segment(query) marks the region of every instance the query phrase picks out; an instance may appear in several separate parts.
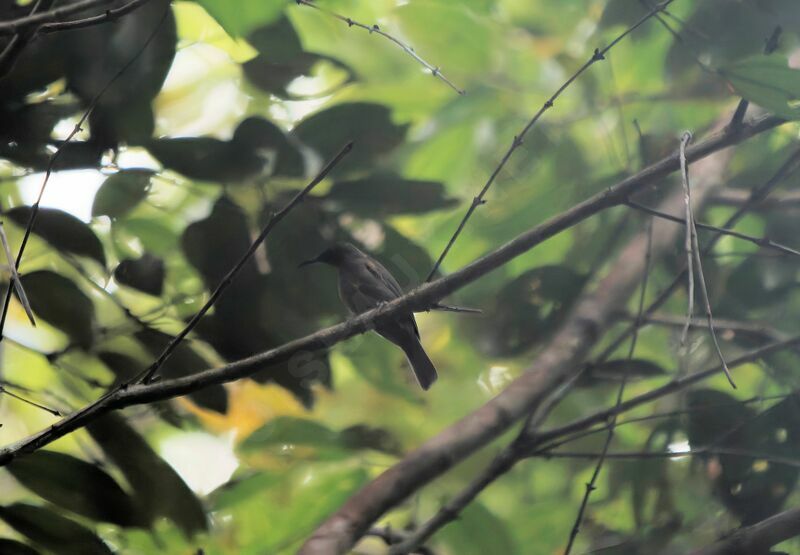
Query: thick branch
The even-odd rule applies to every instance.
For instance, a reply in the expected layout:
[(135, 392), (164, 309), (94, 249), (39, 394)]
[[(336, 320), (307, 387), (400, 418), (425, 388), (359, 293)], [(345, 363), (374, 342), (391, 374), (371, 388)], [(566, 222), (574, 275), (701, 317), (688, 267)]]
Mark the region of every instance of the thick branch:
[(787, 540), (800, 535), (800, 508), (793, 508), (778, 514), (751, 526), (741, 528), (729, 536), (709, 546), (693, 551), (691, 555), (748, 555), (765, 553), (773, 546)]

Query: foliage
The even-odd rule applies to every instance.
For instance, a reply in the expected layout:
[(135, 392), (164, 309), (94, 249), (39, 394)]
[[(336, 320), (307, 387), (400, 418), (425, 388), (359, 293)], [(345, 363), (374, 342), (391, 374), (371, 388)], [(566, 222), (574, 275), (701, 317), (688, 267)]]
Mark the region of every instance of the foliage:
[[(17, 252), (52, 153), (59, 149), (19, 272), (38, 324), (33, 329), (13, 296), (2, 344), (2, 383), (8, 391), (66, 413), (98, 398), (109, 385), (126, 383), (147, 368), (204, 302), (268, 220), (349, 140), (355, 149), (313, 193), (281, 222), (159, 374), (163, 380), (187, 376), (273, 348), (346, 318), (330, 268), (297, 266), (336, 241), (351, 241), (381, 260), (406, 291), (422, 283), (475, 195), (530, 117), (577, 68), (647, 11), (639, 0), (536, 0), (388, 1), (316, 0), (322, 10), (289, 1), (152, 0), (116, 21), (35, 36), (0, 83), (0, 203), (13, 252)], [(439, 369), (440, 381), (427, 393), (418, 392), (401, 352), (371, 333), (261, 369), (247, 379), (194, 391), (181, 398), (107, 414), (44, 450), (21, 456), (0, 472), (0, 552), (7, 553), (293, 553), (323, 519), (378, 473), (492, 396), (527, 367), (532, 355), (551, 339), (581, 294), (592, 289), (626, 241), (644, 228), (645, 217), (620, 206), (563, 232), (446, 300), (483, 309), (479, 316), (434, 311), (417, 315), (423, 343)], [(638, 28), (577, 80), (531, 130), (469, 222), (439, 272), (444, 275), (675, 150), (684, 128), (700, 136), (742, 99), (787, 119), (798, 119), (800, 84), (797, 57), (800, 5), (794, 0), (675, 0), (668, 12)], [(736, 370), (737, 392), (722, 377), (636, 410), (631, 417), (665, 414), (619, 426), (611, 452), (699, 449), (697, 456), (607, 461), (577, 545), (580, 551), (680, 553), (715, 540), (715, 530), (757, 522), (797, 502), (798, 351), (791, 348)], [(555, 553), (563, 549), (596, 457), (522, 461), (428, 543), (438, 553)], [(731, 320), (768, 323), (780, 338), (799, 329), (798, 261), (726, 236), (703, 261), (716, 316)], [(623, 345), (604, 363), (592, 366), (548, 418), (553, 427), (612, 404), (623, 375), (631, 396), (671, 380), (678, 368), (702, 369), (718, 360), (704, 327), (691, 330), (686, 360), (677, 347), (680, 327), (645, 326), (632, 361)], [(797, 137), (793, 123), (739, 145), (723, 179), (734, 192), (759, 186), (785, 161)], [(381, 520), (398, 531), (422, 522), (471, 481), (497, 451), (490, 447), (416, 494)], [(9, 444), (51, 424), (53, 416), (6, 394), (0, 403), (1, 443)], [(796, 208), (749, 213), (736, 230), (798, 247)], [(460, 96), (390, 40), (331, 17), (339, 13), (399, 37), (468, 94)], [(647, 300), (672, 279), (685, 260), (681, 241), (652, 263)], [(718, 331), (730, 357), (763, 343), (765, 336), (732, 328)], [(735, 208), (714, 202), (698, 209), (698, 220), (721, 226)], [(570, 441), (566, 451), (596, 453), (602, 446), (601, 433)], [(601, 331), (603, 348), (637, 310), (633, 297), (625, 314)], [(30, 2), (1, 5), (2, 21), (28, 15)], [(661, 313), (679, 318), (685, 313), (686, 293), (681, 290)], [(761, 52), (778, 22), (785, 28), (774, 54)], [(642, 197), (653, 206), (678, 179)], [(89, 117), (73, 140), (61, 143), (90, 106)], [(364, 552), (383, 552), (380, 539), (365, 539)], [(779, 193), (797, 192), (797, 175), (785, 180)]]

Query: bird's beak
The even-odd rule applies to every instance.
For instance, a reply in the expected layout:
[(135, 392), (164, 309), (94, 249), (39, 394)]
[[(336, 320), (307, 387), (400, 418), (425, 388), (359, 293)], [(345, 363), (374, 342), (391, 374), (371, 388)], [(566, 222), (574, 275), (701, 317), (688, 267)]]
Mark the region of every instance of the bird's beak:
[(320, 262), (319, 257), (314, 257), (316, 258), (310, 259), (302, 262), (298, 265), (298, 269), (315, 263), (319, 263)]

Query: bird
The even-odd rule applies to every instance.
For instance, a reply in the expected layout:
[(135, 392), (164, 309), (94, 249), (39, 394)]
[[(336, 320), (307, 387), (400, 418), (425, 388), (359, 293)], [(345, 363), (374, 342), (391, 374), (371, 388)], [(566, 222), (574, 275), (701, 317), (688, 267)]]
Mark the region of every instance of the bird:
[[(325, 263), (338, 269), (338, 289), (340, 299), (351, 314), (356, 315), (377, 307), (402, 296), (403, 292), (397, 281), (382, 264), (350, 243), (336, 243), (325, 250), (315, 258), (302, 262), (300, 268), (315, 263)], [(438, 377), (437, 370), (422, 346), (418, 328), (412, 311), (398, 313), (375, 323), (375, 332), (401, 348), (404, 352), (419, 384), (423, 390), (428, 390)]]

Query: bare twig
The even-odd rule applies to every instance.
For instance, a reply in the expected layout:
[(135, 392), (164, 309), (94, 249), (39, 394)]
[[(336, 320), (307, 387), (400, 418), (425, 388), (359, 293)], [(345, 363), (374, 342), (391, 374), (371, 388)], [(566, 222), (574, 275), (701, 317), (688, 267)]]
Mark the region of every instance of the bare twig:
[[(616, 414), (609, 420), (607, 435), (602, 449), (597, 461), (592, 475), (586, 486), (584, 494), (570, 534), (564, 555), (570, 555), (572, 549), (581, 527), (590, 496), (596, 488), (596, 483), (609, 451), (616, 427), (617, 416)], [(642, 278), (636, 320), (640, 325), (643, 316), (644, 304), (652, 257), (652, 237), (653, 233), (652, 220), (648, 220), (647, 244), (645, 254), (645, 263)], [(627, 366), (616, 396), (615, 406), (620, 407), (622, 402), (624, 392), (628, 379), (629, 369)], [(638, 333), (633, 333), (628, 354), (628, 361), (633, 358), (638, 338)]]
[(10, 249), (4, 226), (2, 221), (0, 221), (0, 242), (2, 242), (3, 249), (6, 256), (11, 277), (11, 284), (16, 291), (20, 301), (33, 327), (37, 326), (36, 325), (32, 310), (28, 299), (26, 295), (17, 270), (14, 257)]
[(322, 7), (310, 0), (296, 0), (297, 4), (314, 8), (328, 15), (345, 23), (350, 27), (356, 27), (367, 31), (371, 34), (377, 34), (384, 37), (398, 46), (419, 63), (431, 72), (431, 75), (440, 79), (445, 83), (459, 95), (463, 95), (467, 92), (454, 85), (451, 81), (445, 77), (440, 68), (429, 63), (421, 57), (415, 52), (414, 48), (379, 28), (378, 24), (367, 25)]
[[(688, 165), (686, 161), (685, 152), (686, 145), (691, 141), (691, 133), (685, 132), (682, 138), (680, 147), (681, 167), (682, 178), (685, 191), (687, 207), (687, 232), (691, 241), (689, 255), (693, 257), (696, 264), (700, 287), (701, 297), (703, 301), (710, 334), (724, 372), (731, 386), (737, 389), (726, 363), (719, 344), (714, 327), (712, 312), (702, 265), (699, 243), (693, 214), (691, 208), (690, 184), (688, 173)], [(684, 343), (692, 316), (692, 303), (694, 292), (693, 288), (691, 260), (688, 260), (687, 271), (689, 278), (689, 311), (686, 324), (682, 337), (682, 346)]]
[[(41, 201), (43, 196), (55, 163), (61, 153), (64, 146), (78, 133), (82, 130), (82, 126), (106, 91), (136, 62), (158, 33), (170, 10), (169, 3), (158, 22), (140, 48), (127, 63), (122, 66), (97, 94), (93, 97), (84, 113), (71, 131), (51, 156), (48, 162), (44, 178), (35, 202), (31, 207), (31, 211), (14, 265), (18, 270), (25, 249), (37, 217)], [(7, 291), (0, 321), (0, 342), (2, 340), (11, 292), (11, 287)], [(36, 14), (27, 19), (41, 15), (52, 14), (82, 4), (98, 5), (98, 2), (84, 1), (40, 14)], [(0, 33), (4, 24), (0, 23)]]
[[(626, 419), (622, 421), (617, 421), (616, 428), (626, 425), (661, 419), (673, 418), (677, 416), (685, 415), (704, 410), (737, 406), (745, 404), (761, 403), (770, 400), (782, 400), (792, 395), (797, 394), (797, 390), (787, 394), (767, 396), (757, 396), (742, 401), (736, 400), (732, 402), (711, 404), (696, 408), (689, 408), (664, 412), (656, 413), (644, 416)], [(588, 436), (600, 433), (608, 429), (609, 425), (606, 424), (601, 426), (587, 430), (583, 430), (551, 442), (536, 449), (541, 452), (550, 451), (556, 448), (573, 442)]]
[[(794, 210), (800, 207), (800, 192), (796, 191), (784, 191), (786, 192), (776, 193), (751, 206), (753, 210), (758, 211)], [(750, 191), (745, 189), (738, 189), (722, 188), (713, 192), (709, 199), (709, 203), (718, 205), (738, 207), (750, 202)]]
[(0, 21), (0, 35), (15, 34), (29, 27), (62, 20), (67, 16), (111, 3), (112, 0), (79, 0), (73, 3), (65, 5), (55, 9), (33, 14), (20, 18), (8, 21)]
[[(721, 365), (716, 365), (705, 370), (674, 379), (666, 384), (625, 401), (620, 406), (602, 410), (564, 425), (541, 432), (529, 446), (531, 453), (550, 441), (581, 431), (592, 425), (605, 423), (616, 414), (623, 413), (662, 397), (685, 389), (690, 386), (705, 380), (719, 373), (722, 369)], [(767, 345), (747, 352), (728, 362), (728, 367), (733, 368), (747, 364), (783, 350), (800, 346), (800, 336), (795, 336), (788, 339), (771, 343)]]
[(38, 32), (43, 33), (48, 33), (83, 28), (115, 20), (133, 11), (142, 6), (151, 0), (132, 0), (127, 3), (116, 8), (104, 10), (99, 14), (75, 20), (61, 21), (46, 23), (39, 27)]
[[(800, 256), (800, 251), (791, 248), (782, 244), (774, 242), (767, 237), (756, 237), (739, 232), (707, 224), (701, 223), (695, 221), (696, 228), (714, 232), (715, 233), (735, 237), (750, 242), (761, 247), (772, 249), (785, 254), (796, 256)], [(685, 221), (675, 216), (645, 206), (635, 201), (630, 200), (625, 203), (632, 208), (652, 215), (657, 217), (685, 225)]]
[(522, 145), (525, 137), (530, 130), (534, 126), (547, 110), (553, 107), (554, 103), (567, 88), (574, 82), (590, 67), (597, 62), (604, 60), (606, 55), (614, 46), (656, 14), (666, 8), (673, 0), (667, 0), (660, 3), (638, 21), (619, 35), (605, 47), (601, 49), (595, 49), (591, 57), (570, 76), (544, 103), (528, 122), (518, 135), (514, 136), (511, 144), (476, 197), (475, 196), (462, 219), (440, 255), (426, 279), (426, 283), (432, 280), (457, 239), (478, 206), (486, 203), (484, 197), (516, 149)]
[(684, 194), (685, 214), (685, 231), (684, 250), (687, 258), (686, 262), (687, 270), (686, 269), (688, 287), (687, 298), (688, 296), (686, 323), (682, 331), (680, 338), (680, 344), (684, 360), (688, 357), (688, 352), (686, 343), (689, 329), (689, 323), (693, 316), (694, 296), (693, 243), (692, 239), (693, 217), (691, 203), (691, 191), (689, 183), (685, 153), (686, 146), (691, 139), (691, 134), (687, 132), (683, 134), (680, 143), (680, 150), (681, 176)]
[(63, 415), (58, 411), (40, 404), (21, 396), (10, 391), (4, 386), (0, 384), (0, 392), (31, 406), (35, 407), (57, 417), (61, 417)]
[(352, 149), (353, 143), (349, 142), (326, 164), (315, 178), (304, 188), (300, 191), (282, 208), (277, 212), (272, 214), (267, 223), (258, 236), (239, 260), (220, 281), (203, 306), (191, 319), (183, 329), (174, 337), (170, 341), (158, 358), (138, 377), (133, 381), (147, 383), (151, 381), (156, 373), (183, 340), (194, 328), (232, 282), (240, 271), (277, 224), (306, 197), (306, 195), (320, 183)]
[[(110, 391), (94, 402), (74, 412), (45, 429), (0, 450), (0, 466), (7, 464), (16, 457), (36, 450), (86, 425), (105, 413), (118, 408), (181, 396), (208, 386), (232, 381), (252, 374), (268, 365), (288, 360), (297, 354), (324, 348), (371, 328), (374, 321), (400, 311), (428, 306), (524, 253), (545, 240), (605, 209), (622, 203), (633, 193), (655, 183), (679, 167), (678, 157), (673, 154), (530, 230), (456, 272), (419, 288), (391, 302), (344, 322), (262, 353), (216, 368), (181, 378), (172, 379)], [(446, 433), (447, 441), (435, 439), (409, 456), (397, 467), (347, 502), (351, 507), (377, 489), (380, 493), (371, 499), (369, 511), (355, 510), (345, 522), (340, 521), (338, 511), (317, 536), (341, 546), (349, 545), (366, 530), (376, 517), (410, 491), (445, 471), (462, 458), (494, 438), (516, 420), (529, 413), (532, 407), (574, 362), (572, 353), (566, 350), (548, 364), (549, 371), (525, 373), (506, 391), (457, 425), (458, 432)], [(733, 132), (724, 131), (689, 148), (686, 153), (689, 160), (696, 160), (782, 124), (782, 118), (765, 117), (751, 123), (747, 123)], [(579, 348), (582, 352), (592, 342), (575, 341), (574, 329), (563, 331), (554, 345), (557, 350)], [(345, 536), (341, 539), (325, 535), (331, 525)], [(401, 490), (393, 488), (393, 477), (402, 479), (406, 485)], [(587, 320), (585, 333), (593, 333), (594, 326)]]
[[(24, 49), (35, 36), (35, 30), (28, 28), (14, 34), (9, 40), (2, 52), (0, 52), (0, 80), (2, 80), (13, 68)], [(32, 15), (44, 10), (48, 10), (51, 6), (54, 0), (48, 0), (43, 3), (43, 0), (36, 0), (28, 15)]]
[[(796, 149), (781, 166), (769, 179), (749, 193), (748, 199), (741, 204), (734, 214), (728, 218), (722, 227), (728, 229), (734, 226), (752, 207), (757, 206), (769, 195), (772, 190), (800, 167), (800, 149)], [(685, 267), (667, 287), (663, 289), (645, 310), (645, 315), (649, 316), (664, 304), (678, 288), (685, 278)], [(596, 363), (605, 360), (618, 349), (631, 334), (636, 324), (631, 324), (610, 343), (595, 359)], [(707, 256), (722, 236), (716, 235), (709, 240), (702, 252), (703, 256)], [(731, 132), (734, 128), (729, 127), (726, 132)]]
[(793, 508), (777, 514), (750, 526), (740, 528), (728, 536), (709, 546), (693, 551), (690, 555), (740, 555), (766, 553), (771, 547), (796, 536), (800, 535), (800, 508)]

